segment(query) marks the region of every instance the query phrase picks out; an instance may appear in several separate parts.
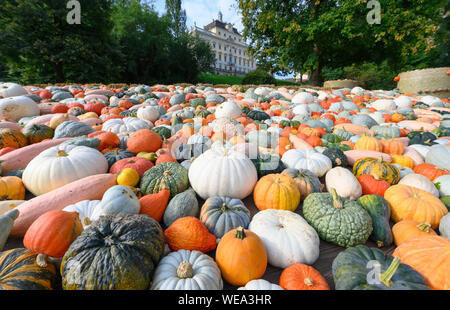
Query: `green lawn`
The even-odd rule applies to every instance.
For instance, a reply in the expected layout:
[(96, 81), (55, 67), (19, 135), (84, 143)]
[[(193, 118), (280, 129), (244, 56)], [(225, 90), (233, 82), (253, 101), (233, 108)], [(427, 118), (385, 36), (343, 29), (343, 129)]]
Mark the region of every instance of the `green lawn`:
[[(237, 85), (242, 84), (243, 76), (232, 76), (224, 75), (212, 74), (202, 73), (198, 75), (198, 82), (200, 83), (211, 84), (215, 85), (220, 84)], [(287, 81), (277, 79), (277, 86), (293, 86), (300, 85), (295, 83)]]

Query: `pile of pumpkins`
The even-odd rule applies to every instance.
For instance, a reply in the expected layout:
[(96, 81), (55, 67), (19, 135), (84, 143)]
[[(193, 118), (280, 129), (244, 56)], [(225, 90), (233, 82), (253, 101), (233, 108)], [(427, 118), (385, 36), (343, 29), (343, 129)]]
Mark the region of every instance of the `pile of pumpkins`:
[[(23, 247), (6, 250), (0, 253), (0, 289), (57, 289), (59, 282), (64, 290), (117, 289), (224, 289), (224, 281), (240, 289), (283, 290), (376, 289), (450, 289), (450, 100), (388, 91), (370, 91), (360, 88), (332, 90), (271, 88), (263, 87), (244, 89), (238, 85), (225, 89), (200, 86), (144, 85), (114, 89), (106, 86), (77, 85), (38, 87), (0, 82), (0, 197), (0, 252), (9, 239), (23, 238)], [(312, 266), (320, 257), (320, 241), (343, 247), (332, 263), (333, 286)], [(262, 279), (269, 265), (283, 270), (277, 284)], [(374, 260), (381, 266), (373, 282), (367, 275)], [(392, 255), (384, 254), (383, 248), (396, 246)], [(258, 212), (250, 212), (249, 203), (254, 203)]]

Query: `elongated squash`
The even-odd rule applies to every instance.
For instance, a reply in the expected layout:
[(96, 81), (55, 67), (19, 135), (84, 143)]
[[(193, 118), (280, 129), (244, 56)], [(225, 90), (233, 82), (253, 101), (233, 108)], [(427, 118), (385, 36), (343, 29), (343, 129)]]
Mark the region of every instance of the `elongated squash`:
[(352, 165), (361, 158), (370, 157), (378, 159), (381, 157), (384, 159), (382, 160), (390, 163), (392, 161), (392, 157), (389, 155), (385, 153), (375, 151), (361, 150), (348, 150), (350, 151), (345, 151), (344, 153), (347, 158), (349, 164)]
[(334, 130), (341, 129), (351, 132), (357, 135), (362, 135), (364, 132), (364, 134), (373, 136), (374, 134), (375, 133), (366, 127), (361, 125), (349, 123), (341, 123), (343, 124), (338, 124), (334, 126)]
[(313, 147), (305, 141), (293, 134), (292, 133), (289, 137), (290, 142), (292, 143), (295, 149), (302, 150), (313, 150)]
[(39, 154), (45, 150), (51, 147), (56, 146), (67, 140), (72, 138), (61, 138), (52, 140), (44, 141), (26, 146), (10, 152), (4, 155), (0, 156), (0, 160), (2, 171), (3, 176), (4, 175), (10, 172), (21, 168), (25, 168), (30, 161)]
[(11, 236), (20, 237), (24, 236), (28, 228), (39, 216), (48, 211), (56, 210), (60, 210), (67, 206), (83, 200), (101, 200), (105, 191), (116, 184), (116, 174), (99, 174), (97, 175), (89, 176), (71, 183), (22, 203), (16, 208), (21, 213), (15, 222), (11, 232)]

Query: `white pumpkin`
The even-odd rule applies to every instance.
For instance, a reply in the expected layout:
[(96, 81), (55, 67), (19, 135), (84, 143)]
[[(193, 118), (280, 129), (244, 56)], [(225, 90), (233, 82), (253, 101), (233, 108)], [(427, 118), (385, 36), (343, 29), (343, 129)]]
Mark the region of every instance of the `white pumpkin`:
[(153, 290), (223, 290), (223, 282), (220, 270), (214, 260), (209, 256), (198, 251), (179, 250), (175, 252), (171, 252), (160, 261), (156, 268), (153, 278), (151, 288)]
[(42, 152), (32, 160), (29, 163), (24, 170), (22, 178), (25, 187), (36, 196), (43, 194), (85, 177), (97, 174), (102, 174), (108, 172), (108, 163), (105, 157), (98, 150), (85, 146), (65, 145), (67, 146), (58, 146), (50, 148)]
[(282, 287), (276, 284), (273, 284), (263, 279), (256, 279), (248, 282), (245, 286), (237, 288), (239, 289), (237, 290), (284, 290)]
[(430, 151), (426, 154), (425, 161), (427, 163), (433, 164), (439, 167), (446, 168), (444, 169), (450, 170), (450, 147), (445, 145), (435, 145), (430, 148)]
[(31, 99), (27, 97), (23, 96), (19, 96), (15, 97), (11, 97), (0, 99), (0, 118), (5, 119), (12, 120), (17, 122), (19, 120), (24, 117), (38, 116), (40, 114), (40, 110), (37, 104)]
[(122, 213), (131, 214), (138, 214), (140, 211), (140, 207), (139, 200), (131, 189), (127, 186), (119, 185), (115, 185), (108, 189), (104, 194), (101, 201), (95, 207), (90, 217), (92, 221), (98, 220), (101, 216), (105, 215)]
[(80, 221), (83, 221), (83, 218), (88, 217), (86, 218), (91, 219), (92, 214), (95, 208), (100, 202), (100, 200), (84, 200), (74, 204), (66, 206), (63, 210), (63, 211), (72, 212), (78, 212)]
[(153, 122), (154, 122), (159, 118), (160, 114), (158, 108), (154, 106), (146, 106), (142, 107), (137, 110), (137, 117), (142, 120), (147, 120)]
[(439, 191), (440, 197), (450, 195), (450, 175), (443, 175), (433, 180), (433, 182), (437, 187)]
[(379, 111), (382, 110), (390, 111), (394, 111), (398, 108), (393, 100), (385, 99), (380, 99), (378, 100), (377, 100), (371, 104), (372, 107)]
[(130, 134), (140, 129), (150, 129), (150, 126), (143, 120), (133, 117), (128, 117), (121, 119), (111, 119), (105, 122), (102, 127), (102, 131), (108, 131), (112, 132), (116, 134)]
[(199, 156), (191, 165), (188, 173), (190, 184), (197, 194), (204, 199), (214, 196), (224, 196), (232, 198), (243, 199), (251, 193), (257, 181), (257, 172), (255, 166), (247, 156), (240, 152), (225, 148), (213, 147)]
[(398, 184), (402, 184), (417, 188), (425, 191), (428, 192), (434, 196), (438, 198), (439, 198), (439, 192), (433, 182), (432, 182), (426, 177), (420, 174), (413, 173), (405, 176), (398, 182)]
[(450, 239), (450, 213), (448, 213), (448, 214), (442, 217), (440, 221), (439, 228), (440, 235), (448, 239)]
[(395, 104), (396, 104), (398, 109), (404, 108), (408, 108), (412, 107), (413, 101), (412, 103), (412, 99), (408, 96), (403, 96), (403, 95), (394, 99)]
[(8, 83), (0, 83), (0, 98), (13, 97), (20, 96), (28, 94), (27, 93), (26, 89), (20, 85), (15, 83), (11, 83), (7, 82)]
[(319, 177), (321, 177), (327, 173), (332, 167), (332, 163), (330, 159), (326, 156), (316, 151), (312, 150), (303, 150), (291, 149), (284, 153), (282, 157), (282, 162), (289, 168), (301, 169), (305, 169), (309, 170), (315, 174)]
[(424, 159), (422, 155), (414, 148), (407, 146), (409, 147), (404, 147), (404, 151), (403, 155), (406, 156), (408, 156), (413, 159), (414, 163), (415, 166), (420, 164), (423, 163), (424, 163)]
[(313, 96), (309, 93), (305, 92), (301, 92), (297, 94), (292, 98), (291, 102), (295, 104), (310, 104), (314, 102), (314, 96)]
[(269, 264), (275, 267), (285, 268), (293, 264), (300, 263), (311, 265), (318, 259), (320, 240), (316, 231), (298, 214), (290, 211), (284, 210), (267, 209), (256, 213), (249, 224), (249, 230), (257, 234), (264, 243), (267, 253)]
[(430, 146), (427, 146), (419, 144), (413, 144), (408, 146), (408, 148), (410, 148), (416, 151), (421, 156), (424, 161), (425, 159), (427, 154), (430, 150)]
[(402, 178), (406, 176), (407, 175), (416, 173), (411, 168), (403, 166), (399, 164), (392, 164), (398, 169), (400, 174), (400, 178)]
[(327, 191), (330, 192), (333, 187), (338, 194), (338, 195), (347, 199), (354, 200), (358, 199), (362, 194), (362, 188), (360, 184), (356, 178), (351, 171), (345, 168), (339, 167), (335, 167), (330, 170), (326, 173), (325, 180)]
[(241, 116), (242, 112), (242, 111), (239, 106), (235, 102), (231, 101), (226, 101), (222, 103), (216, 108), (215, 113), (216, 118), (226, 117), (231, 118), (236, 118)]
[(297, 116), (310, 116), (311, 114), (311, 112), (308, 106), (309, 105), (303, 104), (297, 104), (292, 110), (293, 113)]
[(385, 119), (382, 114), (384, 113), (382, 113), (377, 111), (369, 114), (368, 115), (373, 119), (380, 125), (385, 123)]

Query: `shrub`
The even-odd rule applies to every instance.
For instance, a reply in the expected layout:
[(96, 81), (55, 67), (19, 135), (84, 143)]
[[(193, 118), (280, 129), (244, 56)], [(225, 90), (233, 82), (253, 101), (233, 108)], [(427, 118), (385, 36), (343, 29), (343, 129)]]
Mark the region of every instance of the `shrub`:
[(263, 84), (276, 84), (277, 82), (275, 78), (267, 72), (260, 70), (257, 69), (246, 74), (242, 80), (242, 84), (246, 85), (247, 84), (258, 84), (256, 85)]

